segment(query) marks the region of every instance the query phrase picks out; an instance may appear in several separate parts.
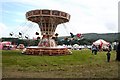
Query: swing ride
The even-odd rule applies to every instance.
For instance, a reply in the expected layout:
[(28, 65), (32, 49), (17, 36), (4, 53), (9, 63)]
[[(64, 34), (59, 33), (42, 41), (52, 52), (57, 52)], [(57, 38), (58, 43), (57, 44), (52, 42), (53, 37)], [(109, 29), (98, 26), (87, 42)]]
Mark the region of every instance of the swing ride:
[[(58, 36), (58, 34), (55, 34), (55, 31), (57, 27), (57, 25), (62, 24), (68, 22), (69, 22), (70, 18), (70, 15), (68, 13), (56, 10), (50, 10), (45, 9), (41, 10), (32, 10), (27, 12), (26, 14), (26, 18), (27, 20), (38, 24), (39, 27), (41, 32), (42, 38), (39, 43), (38, 46), (39, 47), (27, 47), (25, 51), (25, 54), (38, 55), (42, 55), (47, 54), (52, 55), (69, 54), (69, 50), (65, 47), (58, 47), (55, 41), (54, 37), (55, 36), (53, 35)], [(36, 33), (36, 35), (39, 35), (39, 33)]]

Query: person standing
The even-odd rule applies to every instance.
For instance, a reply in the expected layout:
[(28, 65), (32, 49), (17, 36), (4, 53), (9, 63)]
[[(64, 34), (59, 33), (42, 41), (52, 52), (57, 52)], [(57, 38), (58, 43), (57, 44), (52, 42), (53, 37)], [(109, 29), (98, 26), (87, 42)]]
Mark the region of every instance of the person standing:
[(120, 43), (119, 41), (116, 51), (116, 61), (120, 61)]
[(107, 62), (110, 62), (110, 58), (111, 54), (110, 55), (110, 51), (109, 49), (106, 55), (107, 55)]
[(98, 50), (96, 45), (93, 45), (92, 48), (92, 53), (96, 55), (97, 55), (97, 52)]
[(112, 48), (110, 43), (108, 46), (108, 50), (111, 51), (112, 51)]

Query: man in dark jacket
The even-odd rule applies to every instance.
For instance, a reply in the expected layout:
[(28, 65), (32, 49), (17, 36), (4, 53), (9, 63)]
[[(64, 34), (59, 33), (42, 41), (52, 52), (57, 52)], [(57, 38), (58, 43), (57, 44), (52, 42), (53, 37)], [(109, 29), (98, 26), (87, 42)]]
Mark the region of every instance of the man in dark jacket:
[(107, 62), (111, 61), (110, 60), (110, 55), (111, 57), (110, 51), (109, 49), (106, 55), (107, 55)]
[(120, 41), (119, 41), (116, 51), (116, 61), (120, 61)]

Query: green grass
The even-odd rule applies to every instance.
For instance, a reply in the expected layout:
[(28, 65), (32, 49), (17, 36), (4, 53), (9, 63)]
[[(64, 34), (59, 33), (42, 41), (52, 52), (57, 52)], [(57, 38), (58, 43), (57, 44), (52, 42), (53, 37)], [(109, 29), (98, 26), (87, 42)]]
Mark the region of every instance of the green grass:
[(106, 52), (98, 52), (98, 54), (97, 55), (93, 55), (90, 50), (81, 50), (79, 51), (75, 50), (71, 51), (74, 53), (72, 55), (58, 56), (42, 56), (28, 55), (24, 55), (19, 51), (7, 51), (3, 50), (2, 53), (2, 62), (3, 78), (18, 78), (22, 77), (33, 78), (117, 78), (118, 76), (118, 62), (115, 61), (115, 51), (112, 51), (111, 54), (111, 59), (110, 63), (106, 62)]

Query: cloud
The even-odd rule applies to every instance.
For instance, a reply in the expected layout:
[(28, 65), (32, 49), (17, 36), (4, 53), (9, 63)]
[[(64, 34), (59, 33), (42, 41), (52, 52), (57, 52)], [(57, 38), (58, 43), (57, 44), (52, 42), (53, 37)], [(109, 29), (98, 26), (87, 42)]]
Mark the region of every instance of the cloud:
[(106, 23), (106, 28), (111, 31), (113, 31), (117, 29), (118, 30), (115, 26), (117, 26), (117, 25), (111, 22), (112, 23)]
[(6, 31), (6, 27), (7, 28), (5, 24), (1, 23), (0, 24), (0, 32), (4, 31), (5, 29)]
[[(14, 37), (18, 38), (19, 36), (19, 32), (22, 33), (23, 38), (25, 38), (25, 36), (28, 36), (30, 38), (37, 37), (35, 34), (35, 32), (40, 32), (40, 30), (37, 24), (33, 23), (29, 21), (22, 23), (21, 25), (15, 26), (11, 29), (11, 27), (7, 27), (9, 28), (7, 29), (5, 34), (7, 35), (1, 35), (4, 37), (5, 36), (10, 37), (9, 35), (9, 33), (13, 33), (13, 36), (10, 36), (13, 37)], [(41, 35), (40, 34), (40, 36), (41, 36)]]
[[(79, 33), (100, 33), (117, 32), (118, 30), (118, 25), (117, 27), (118, 21), (118, 5), (118, 1), (120, 1), (120, 0), (34, 0), (36, 1), (32, 0), (6, 0), (6, 2), (15, 2), (19, 3), (19, 7), (22, 7), (24, 12), (17, 11), (13, 13), (19, 15), (19, 17), (25, 17), (24, 13), (27, 9), (27, 11), (34, 9), (54, 9), (67, 12), (68, 13), (71, 15), (71, 18), (69, 22), (62, 25), (59, 25), (56, 31), (60, 33), (60, 35), (68, 35), (68, 32), (73, 32), (74, 34)], [(20, 18), (19, 20), (18, 16), (16, 19), (14, 19), (16, 23), (19, 23), (25, 21)], [(11, 11), (9, 14), (12, 13)], [(8, 13), (10, 11), (9, 9)], [(4, 0), (3, 2), (5, 2)]]
[(23, 23), (27, 21), (28, 20), (22, 19), (15, 19), (17, 20), (13, 20), (18, 23)]
[(14, 15), (13, 14), (17, 16), (22, 16), (26, 15), (22, 12), (18, 12), (14, 11), (6, 10), (3, 8), (3, 10), (1, 12), (4, 14)]
[[(0, 36), (1, 38), (3, 36), (6, 31), (7, 29), (6, 25), (2, 23), (0, 23)], [(1, 36), (1, 35), (2, 35), (2, 36)]]

